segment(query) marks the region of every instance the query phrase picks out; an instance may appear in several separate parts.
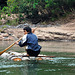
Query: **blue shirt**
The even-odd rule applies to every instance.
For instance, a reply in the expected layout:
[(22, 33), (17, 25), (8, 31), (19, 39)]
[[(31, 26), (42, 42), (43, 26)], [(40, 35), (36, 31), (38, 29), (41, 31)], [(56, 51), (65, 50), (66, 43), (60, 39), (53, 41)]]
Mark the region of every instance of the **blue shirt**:
[(40, 47), (42, 46), (38, 45), (38, 39), (36, 35), (32, 33), (27, 33), (29, 34), (24, 35), (22, 39), (19, 43), (19, 46), (22, 47), (27, 45), (26, 49), (30, 49), (34, 51), (37, 51), (42, 48)]

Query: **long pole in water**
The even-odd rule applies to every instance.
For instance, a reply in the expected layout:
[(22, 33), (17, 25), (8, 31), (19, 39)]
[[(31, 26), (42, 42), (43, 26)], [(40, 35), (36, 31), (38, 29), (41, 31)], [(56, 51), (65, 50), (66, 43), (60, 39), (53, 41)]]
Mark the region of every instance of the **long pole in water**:
[[(14, 45), (15, 45), (15, 41), (13, 44), (8, 47), (4, 50), (0, 52), (0, 56), (1, 55), (10, 48)], [(22, 37), (18, 40), (16, 41), (19, 42), (22, 38)]]

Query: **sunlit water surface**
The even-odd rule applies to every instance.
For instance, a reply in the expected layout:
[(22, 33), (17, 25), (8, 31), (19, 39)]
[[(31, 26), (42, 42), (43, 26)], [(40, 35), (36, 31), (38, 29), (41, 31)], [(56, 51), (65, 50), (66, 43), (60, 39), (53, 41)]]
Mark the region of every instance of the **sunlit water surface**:
[[(45, 54), (51, 55), (51, 52), (54, 56), (55, 55), (57, 56), (52, 59), (54, 60), (45, 60), (39, 61), (35, 60), (25, 61), (27, 60), (19, 62), (15, 62), (11, 60), (5, 59), (1, 57), (0, 58), (0, 75), (75, 75), (75, 57), (72, 56), (72, 57), (69, 56), (69, 57), (65, 54), (68, 54), (65, 52), (69, 52), (69, 55), (72, 55), (71, 51), (72, 52), (75, 53), (75, 42), (39, 42), (39, 43), (42, 47), (42, 52)], [(11, 42), (7, 42), (7, 41), (5, 42), (0, 42), (0, 51), (4, 50), (6, 48), (13, 43)], [(7, 51), (13, 50), (11, 51), (23, 52), (25, 51), (24, 48), (20, 48), (20, 47), (16, 45), (14, 46), (10, 49)], [(64, 54), (66, 55), (64, 58)], [(62, 57), (61, 55), (62, 53)], [(47, 52), (44, 52), (45, 51)]]

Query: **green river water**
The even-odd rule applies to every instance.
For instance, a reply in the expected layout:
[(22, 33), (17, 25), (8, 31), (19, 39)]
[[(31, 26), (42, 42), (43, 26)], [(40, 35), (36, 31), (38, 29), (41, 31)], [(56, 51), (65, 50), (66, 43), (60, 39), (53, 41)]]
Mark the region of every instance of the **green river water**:
[[(49, 41), (51, 42), (39, 42), (39, 43), (42, 47), (41, 55), (42, 54), (44, 54), (52, 56), (57, 56), (52, 59), (54, 60), (42, 60), (40, 61), (34, 60), (26, 61), (28, 60), (17, 62), (15, 62), (11, 60), (5, 59), (1, 57), (0, 58), (0, 75), (75, 75), (75, 42), (53, 42)], [(4, 50), (5, 48), (12, 44), (12, 42), (7, 42), (8, 41), (4, 42), (0, 42), (0, 51)], [(7, 51), (10, 51), (11, 50), (19, 52), (24, 52), (24, 48), (20, 48), (20, 47), (16, 45), (14, 46)]]

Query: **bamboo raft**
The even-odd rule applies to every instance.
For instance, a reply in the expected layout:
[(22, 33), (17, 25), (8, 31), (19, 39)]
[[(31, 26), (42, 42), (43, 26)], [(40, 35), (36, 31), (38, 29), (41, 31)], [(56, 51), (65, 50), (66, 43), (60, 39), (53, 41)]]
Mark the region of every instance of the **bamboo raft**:
[(53, 60), (53, 57), (56, 57), (54, 56), (48, 56), (41, 54), (38, 55), (38, 57), (29, 56), (25, 56), (28, 55), (26, 53), (22, 53), (10, 51), (6, 52), (1, 55), (2, 58), (11, 60), (16, 61), (29, 60)]

